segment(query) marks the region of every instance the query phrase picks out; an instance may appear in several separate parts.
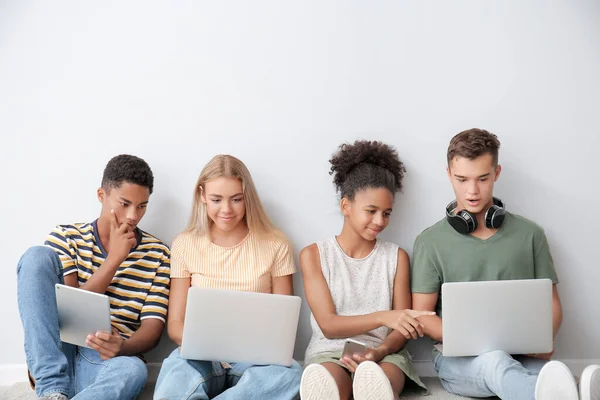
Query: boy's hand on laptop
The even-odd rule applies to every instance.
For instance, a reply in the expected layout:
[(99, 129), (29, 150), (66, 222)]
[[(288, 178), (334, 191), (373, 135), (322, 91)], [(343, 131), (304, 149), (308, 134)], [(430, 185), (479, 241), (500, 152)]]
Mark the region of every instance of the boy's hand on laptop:
[(540, 359), (546, 361), (550, 361), (554, 353), (554, 342), (552, 345), (552, 351), (548, 353), (545, 353), (525, 354), (525, 356)]
[(435, 315), (435, 312), (427, 311), (417, 311), (409, 309), (403, 310), (394, 310), (383, 312), (382, 324), (390, 328), (398, 331), (407, 339), (416, 339), (424, 336), (424, 330), (423, 332), (424, 325), (415, 318), (422, 316), (428, 316)]
[(116, 215), (112, 209), (111, 212), (112, 215), (110, 229), (110, 244), (109, 242), (110, 249), (107, 256), (113, 258), (119, 264), (125, 260), (129, 254), (132, 248), (136, 246), (137, 241), (135, 233), (130, 225), (126, 223), (119, 225)]
[(124, 341), (117, 330), (113, 326), (112, 333), (104, 332), (98, 332), (94, 335), (87, 335), (86, 342), (90, 347), (99, 352), (101, 358), (104, 360), (110, 359), (118, 356)]

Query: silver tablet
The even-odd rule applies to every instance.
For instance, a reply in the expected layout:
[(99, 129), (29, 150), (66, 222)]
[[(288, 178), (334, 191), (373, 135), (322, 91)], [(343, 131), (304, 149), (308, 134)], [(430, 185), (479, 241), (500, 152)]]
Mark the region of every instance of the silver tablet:
[(99, 331), (111, 332), (110, 311), (110, 305), (108, 296), (56, 283), (55, 287), (56, 299), (58, 312), (61, 341), (84, 347), (90, 347), (84, 343), (88, 334), (94, 334)]

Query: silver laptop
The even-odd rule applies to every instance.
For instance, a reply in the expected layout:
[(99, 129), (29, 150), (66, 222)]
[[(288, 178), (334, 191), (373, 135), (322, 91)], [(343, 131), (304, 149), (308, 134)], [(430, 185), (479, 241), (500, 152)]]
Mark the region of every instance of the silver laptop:
[(553, 349), (552, 324), (552, 281), (548, 279), (532, 279), (530, 280), (514, 280), (446, 283), (441, 286), (442, 310), (443, 344), (436, 346), (444, 356), (476, 356), (494, 350), (503, 350), (510, 354), (548, 353)]
[(287, 366), (291, 365), (301, 306), (301, 298), (294, 296), (197, 288), (192, 286), (188, 292), (185, 320), (180, 354), (184, 359), (246, 363), (257, 365), (273, 364)]
[(83, 347), (89, 347), (85, 342), (86, 338), (88, 334), (94, 334), (99, 331), (111, 332), (110, 305), (108, 296), (60, 284), (55, 285), (56, 300), (58, 312), (60, 336), (61, 341)]

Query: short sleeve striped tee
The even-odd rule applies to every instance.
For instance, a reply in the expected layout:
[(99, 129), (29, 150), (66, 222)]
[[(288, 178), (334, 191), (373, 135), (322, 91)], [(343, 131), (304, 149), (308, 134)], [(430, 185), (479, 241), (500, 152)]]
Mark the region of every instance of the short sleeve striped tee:
[[(127, 339), (137, 330), (144, 318), (157, 318), (165, 323), (167, 311), (170, 279), (170, 250), (164, 243), (150, 234), (138, 229), (138, 245), (133, 248), (124, 262), (120, 265), (105, 294), (109, 296), (111, 312), (111, 324)], [(63, 268), (63, 275), (77, 273), (79, 285), (83, 285), (103, 263), (107, 255), (98, 236), (97, 221), (90, 223), (57, 226), (48, 236), (45, 243), (59, 255)]]
[(251, 232), (237, 245), (230, 247), (221, 247), (211, 242), (207, 235), (198, 235), (192, 232), (184, 232), (177, 236), (172, 245), (172, 259), (171, 278), (191, 278), (191, 285), (197, 287), (254, 292), (272, 293), (272, 278), (289, 275), (297, 272), (289, 245), (285, 240), (274, 235), (269, 235), (262, 237)]

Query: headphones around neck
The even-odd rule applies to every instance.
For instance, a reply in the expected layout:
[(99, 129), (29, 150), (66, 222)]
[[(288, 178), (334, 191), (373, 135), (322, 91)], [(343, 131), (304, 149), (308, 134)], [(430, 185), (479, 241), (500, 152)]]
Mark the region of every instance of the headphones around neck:
[[(461, 210), (454, 214), (457, 206), (457, 201), (453, 201), (446, 206), (446, 218), (449, 224), (458, 232), (462, 234), (469, 234), (476, 230), (478, 225), (477, 219), (475, 215), (466, 210)], [(503, 223), (505, 216), (505, 208), (504, 203), (499, 199), (493, 196), (493, 205), (489, 207), (485, 214), (485, 227), (492, 229), (498, 229)]]

